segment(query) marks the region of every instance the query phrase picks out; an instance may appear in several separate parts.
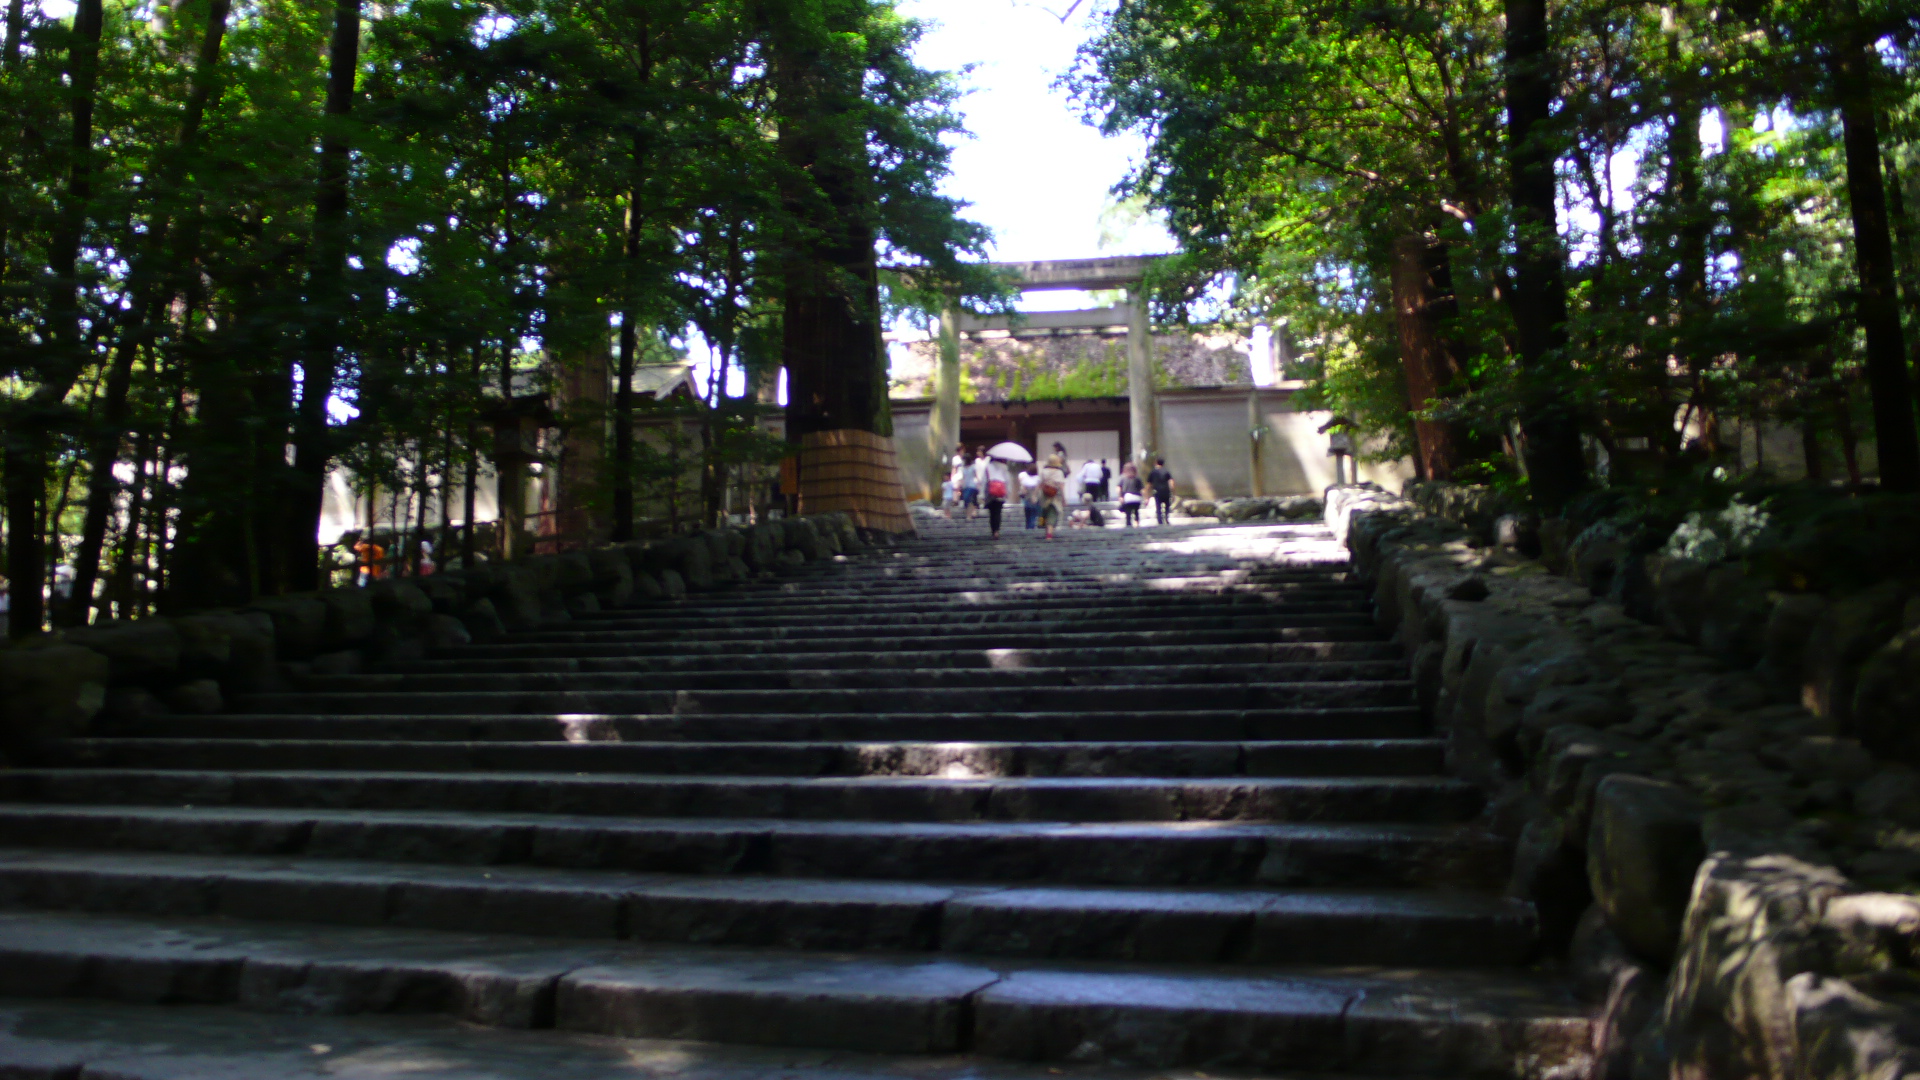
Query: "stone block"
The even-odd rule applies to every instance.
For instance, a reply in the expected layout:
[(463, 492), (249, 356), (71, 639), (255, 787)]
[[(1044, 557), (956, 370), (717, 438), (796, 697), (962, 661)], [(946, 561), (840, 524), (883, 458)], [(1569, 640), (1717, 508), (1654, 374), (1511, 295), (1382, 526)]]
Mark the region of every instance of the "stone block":
[(362, 652), (356, 649), (345, 649), (338, 651), (323, 653), (313, 659), (309, 669), (310, 673), (315, 676), (355, 675), (364, 669), (366, 659)]
[(111, 665), (106, 656), (77, 645), (52, 643), (0, 648), (0, 740), (10, 747), (29, 745), (41, 739), (74, 737), (85, 734), (90, 724), (104, 706)]
[(469, 575), (462, 573), (438, 573), (418, 579), (417, 585), (428, 599), (434, 612), (450, 615), (458, 611), (468, 599)]
[(485, 642), (499, 639), (509, 631), (490, 599), (482, 598), (469, 603), (457, 617), (473, 641)]
[(170, 711), (158, 695), (146, 687), (121, 685), (108, 687), (99, 716), (100, 720), (119, 725), (141, 725), (168, 715)]
[(716, 581), (735, 581), (729, 560), (731, 556), (725, 531), (711, 529), (698, 534), (698, 539), (706, 545), (710, 571)]
[(774, 571), (777, 567), (777, 560), (784, 547), (784, 528), (778, 523), (768, 522), (757, 525), (746, 531), (746, 545), (741, 557), (756, 573)]
[(499, 617), (508, 630), (517, 632), (536, 629), (544, 620), (539, 583), (533, 570), (525, 566), (510, 566), (500, 568), (496, 575), (497, 583), (489, 597)]
[(1871, 654), (1860, 669), (1852, 703), (1852, 727), (1863, 744), (1877, 752), (1911, 764), (1920, 764), (1920, 628), (1904, 630)]
[[(1861, 668), (1874, 653), (1898, 635), (1909, 588), (1901, 582), (1887, 581), (1834, 601), (1817, 619), (1809, 635), (1802, 670), (1802, 703), (1817, 715), (1830, 720), (1841, 733), (1853, 734), (1853, 705)], [(1869, 749), (1881, 749), (1869, 743)]]
[(1540, 561), (1551, 573), (1566, 574), (1570, 568), (1569, 549), (1573, 537), (1572, 526), (1565, 518), (1551, 517), (1540, 520), (1538, 534), (1541, 546)]
[(1649, 574), (1653, 582), (1659, 619), (1669, 632), (1689, 642), (1698, 642), (1701, 622), (1704, 617), (1704, 601), (1707, 577), (1713, 567), (1704, 563), (1677, 557), (1660, 557), (1649, 562)]
[(1749, 577), (1740, 565), (1722, 565), (1708, 570), (1702, 591), (1698, 642), (1703, 650), (1732, 666), (1749, 667), (1759, 661), (1765, 652), (1767, 630), (1773, 607), (1770, 591), (1765, 582)]
[(710, 590), (715, 584), (712, 571), (710, 550), (704, 540), (697, 537), (678, 537), (655, 546), (664, 565), (661, 574), (669, 570), (677, 573), (686, 589), (693, 591)]
[(784, 531), (786, 550), (798, 553), (805, 561), (812, 562), (826, 557), (827, 552), (812, 521), (803, 517), (784, 518), (780, 523)]
[(228, 693), (262, 692), (280, 687), (276, 657), (277, 631), (274, 619), (266, 612), (253, 610), (203, 617), (219, 624), (226, 635), (228, 646), (228, 663), (216, 676)]
[(688, 592), (686, 583), (679, 573), (672, 569), (665, 569), (658, 574), (659, 582), (664, 598), (672, 600), (684, 600)]
[(209, 677), (186, 682), (171, 688), (162, 695), (162, 699), (174, 712), (189, 715), (211, 715), (221, 713), (224, 708), (224, 700), (219, 683)]
[(587, 554), (594, 573), (594, 587), (603, 607), (613, 608), (624, 607), (631, 603), (634, 595), (634, 570), (626, 552), (622, 548), (595, 548)]
[(1585, 860), (1576, 837), (1570, 836), (1563, 819), (1544, 815), (1528, 820), (1515, 844), (1507, 894), (1535, 905), (1541, 946), (1549, 955), (1561, 954), (1573, 932), (1580, 914), (1591, 904), (1592, 894), (1585, 870)]
[(1597, 787), (1587, 847), (1589, 879), (1595, 899), (1616, 934), (1634, 955), (1662, 967), (1670, 962), (1678, 945), (1694, 878), (1705, 853), (1701, 830), (1703, 810), (1697, 797), (1678, 785), (1627, 774), (1614, 774)]
[(1759, 672), (1776, 690), (1798, 695), (1802, 682), (1808, 640), (1828, 605), (1827, 598), (1817, 594), (1788, 594), (1777, 597), (1770, 610), (1762, 636)]
[(364, 644), (371, 638), (376, 625), (373, 602), (368, 590), (350, 587), (323, 591), (316, 595), (325, 608), (324, 630), (320, 647), (322, 652), (334, 652)]
[(555, 584), (563, 594), (569, 595), (594, 588), (596, 576), (592, 561), (586, 551), (572, 551), (554, 557), (555, 571)]
[(434, 602), (417, 581), (426, 579), (386, 579), (374, 583), (365, 590), (373, 607), (376, 618), (382, 621), (412, 625), (418, 623), (435, 610)]
[(442, 649), (470, 643), (473, 639), (470, 631), (462, 620), (450, 614), (436, 614), (429, 617), (426, 626), (426, 642), (432, 649)]
[(116, 683), (160, 685), (170, 682), (178, 675), (185, 643), (180, 632), (171, 619), (153, 618), (101, 625), (68, 633), (67, 640), (108, 658), (110, 666), (110, 679)]
[(635, 570), (632, 576), (633, 600), (640, 602), (656, 601), (666, 597), (666, 593), (659, 578), (652, 573), (642, 570)]
[(188, 677), (220, 678), (226, 671), (233, 657), (232, 630), (226, 617), (219, 615), (186, 615), (170, 619), (181, 638), (180, 673)]

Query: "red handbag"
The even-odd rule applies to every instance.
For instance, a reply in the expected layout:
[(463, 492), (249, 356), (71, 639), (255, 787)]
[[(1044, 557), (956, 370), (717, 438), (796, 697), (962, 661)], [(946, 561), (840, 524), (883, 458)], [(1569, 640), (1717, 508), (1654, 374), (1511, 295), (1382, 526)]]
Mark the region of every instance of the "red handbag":
[(1007, 486), (1005, 481), (997, 479), (989, 479), (987, 486), (987, 494), (989, 498), (1004, 499), (1007, 494)]

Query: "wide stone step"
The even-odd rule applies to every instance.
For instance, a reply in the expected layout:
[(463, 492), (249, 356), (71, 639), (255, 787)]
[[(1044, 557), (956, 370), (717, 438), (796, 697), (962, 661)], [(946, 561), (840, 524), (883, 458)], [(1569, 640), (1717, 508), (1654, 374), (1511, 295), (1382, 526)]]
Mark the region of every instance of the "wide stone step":
[[(546, 641), (527, 640), (526, 635), (512, 635), (498, 642), (445, 647), (434, 654), (443, 659), (522, 657), (732, 656), (765, 652), (792, 655), (808, 652), (863, 652), (1064, 648), (1100, 647), (1149, 649), (1238, 644), (1339, 643), (1388, 644), (1383, 633), (1371, 624), (1342, 626), (1149, 631), (1137, 630), (1102, 633), (1056, 632), (1008, 629), (891, 634), (886, 636), (813, 634), (785, 630), (683, 638), (670, 635), (603, 639), (586, 632), (561, 632), (578, 640)], [(545, 639), (555, 636), (552, 632), (540, 632)]]
[[(706, 671), (836, 671), (840, 669), (1011, 671), (1018, 669), (1105, 669), (1140, 666), (1140, 648), (1070, 648), (1066, 650), (1024, 650), (1020, 648), (986, 648), (982, 650), (938, 650), (816, 651), (793, 653), (774, 651), (745, 655), (724, 651), (617, 657), (554, 654), (549, 657), (440, 657), (381, 669), (393, 675), (529, 675), (533, 673), (702, 673)], [(1155, 665), (1307, 665), (1313, 663), (1391, 663), (1397, 676), (1405, 671), (1405, 657), (1394, 642), (1271, 642), (1228, 646), (1166, 646), (1151, 653)]]
[(320, 1016), (259, 1013), (224, 1006), (150, 1005), (86, 1000), (0, 998), (0, 1073), (26, 1080), (79, 1077), (125, 1080), (277, 1080), (314, 1075), (317, 1069), (342, 1080), (387, 1080), (400, 1062), (407, 1080), (707, 1080), (1097, 1080), (1204, 1080), (1191, 1068), (1153, 1069), (1107, 1065), (1025, 1063), (963, 1055), (884, 1055), (664, 1039), (630, 1039), (570, 1032), (476, 1027), (445, 1015), (379, 1014)]
[(329, 928), (244, 922), (21, 913), (0, 916), (0, 993), (24, 997), (236, 1005), (268, 1014), (431, 1012), (495, 1027), (546, 1027), (599, 1034), (897, 1053), (951, 1053), (964, 1047), (984, 1056), (1031, 1060), (1113, 1061), (1156, 1066), (1204, 1063), (1211, 1067), (1303, 1068), (1525, 1076), (1568, 1075), (1579, 1066), (1591, 1033), (1586, 1013), (1550, 984), (1523, 975), (1418, 971), (1336, 972), (1309, 968), (1246, 972), (1215, 968), (1168, 971), (1014, 961), (972, 962), (912, 955), (772, 952), (661, 945), (559, 944), (535, 938), (483, 938), (430, 931)]
[(199, 771), (91, 768), (87, 769), (16, 769), (0, 774), (0, 798), (14, 802), (75, 805), (122, 804), (488, 812), (666, 818), (759, 818), (917, 822), (1148, 822), (1463, 821), (1479, 812), (1482, 796), (1477, 786), (1445, 777), (1190, 778), (1126, 777), (1071, 778), (1033, 777), (967, 779), (914, 776), (819, 777), (592, 775), (516, 772)]
[(738, 670), (650, 671), (617, 670), (508, 672), (486, 671), (382, 673), (311, 677), (301, 681), (305, 689), (325, 693), (381, 693), (508, 692), (626, 690), (658, 691), (723, 689), (737, 691), (893, 690), (903, 688), (928, 688), (970, 691), (987, 683), (997, 688), (1099, 686), (1120, 689), (1174, 684), (1194, 686), (1336, 682), (1394, 681), (1405, 677), (1405, 663), (1397, 660), (1353, 661), (1304, 660), (1287, 663), (1135, 664), (1123, 666), (1079, 665), (1056, 667), (949, 667), (917, 668), (860, 664), (843, 667), (743, 668)]
[(1369, 607), (1372, 599), (1362, 587), (1340, 584), (1278, 587), (1255, 581), (1203, 584), (1184, 577), (1110, 583), (1094, 581), (1058, 585), (1048, 582), (979, 582), (969, 588), (904, 585), (886, 590), (825, 590), (804, 594), (736, 591), (697, 595), (682, 601), (655, 601), (579, 615), (582, 622), (607, 622), (688, 613), (710, 616), (801, 613), (832, 614), (859, 608), (881, 612), (908, 611), (942, 611), (988, 607), (1087, 608), (1141, 608), (1254, 604), (1279, 607), (1332, 605), (1348, 609)]
[(612, 713), (458, 714), (424, 715), (417, 711), (358, 715), (310, 713), (165, 717), (130, 726), (127, 733), (192, 738), (439, 741), (694, 742), (869, 742), (873, 741), (1078, 742), (1092, 745), (1144, 741), (1277, 741), (1410, 738), (1428, 734), (1428, 724), (1415, 706), (1408, 704), (1357, 708), (1052, 712), (796, 713), (648, 715)]
[[(1262, 595), (1273, 599), (1342, 601), (1365, 600), (1369, 595), (1362, 583), (1319, 578), (1275, 577), (1245, 570), (1226, 570), (1196, 576), (1190, 570), (1162, 575), (1131, 573), (1061, 576), (1022, 574), (958, 577), (929, 569), (923, 576), (859, 579), (839, 583), (774, 587), (750, 585), (719, 593), (699, 594), (677, 603), (706, 610), (773, 609), (824, 603), (871, 602), (884, 605), (915, 603), (927, 605), (989, 601), (1020, 602), (1031, 599), (1057, 601), (1076, 597)], [(618, 617), (618, 612), (601, 612), (580, 616), (584, 619)], [(634, 605), (640, 608), (661, 608), (672, 602), (658, 601)]]
[(1496, 888), (1507, 876), (1508, 845), (1474, 828), (1428, 824), (1186, 822), (1066, 823), (930, 823), (745, 819), (624, 819), (593, 816), (417, 811), (0, 804), (0, 846), (232, 855), (270, 855), (478, 865), (524, 864), (558, 868), (723, 875), (1138, 885), (1403, 887), (1437, 885), (1469, 889)]
[(744, 656), (733, 652), (669, 653), (657, 656), (596, 657), (586, 656), (442, 658), (398, 665), (383, 670), (401, 674), (687, 672), (725, 672), (857, 669), (919, 670), (944, 669), (984, 670), (1138, 667), (1170, 668), (1190, 665), (1346, 663), (1366, 662), (1395, 664), (1395, 676), (1405, 671), (1403, 655), (1396, 643), (1382, 642), (1302, 642), (1160, 647), (1146, 657), (1137, 648), (1091, 647), (1056, 649), (1005, 648), (823, 652), (762, 652)]
[(1287, 602), (1235, 596), (1194, 598), (1145, 597), (1102, 600), (1078, 599), (1056, 603), (1041, 601), (958, 603), (939, 607), (922, 602), (902, 605), (826, 604), (772, 612), (750, 607), (741, 612), (706, 610), (668, 606), (613, 612), (613, 616), (574, 621), (582, 628), (612, 632), (669, 629), (691, 626), (734, 628), (812, 626), (827, 618), (856, 616), (869, 626), (969, 625), (1047, 621), (1082, 622), (1129, 618), (1134, 620), (1229, 615), (1305, 618), (1328, 616), (1368, 616), (1372, 604), (1361, 600), (1334, 602)]
[(776, 625), (748, 624), (719, 625), (702, 623), (646, 629), (612, 629), (581, 622), (553, 624), (546, 628), (514, 634), (510, 640), (524, 642), (596, 642), (763, 639), (782, 634), (822, 640), (833, 637), (863, 637), (873, 635), (881, 625), (942, 634), (950, 628), (957, 633), (980, 632), (979, 627), (1006, 628), (1009, 632), (1030, 634), (1131, 632), (1141, 630), (1143, 623), (1161, 631), (1333, 629), (1361, 630), (1375, 640), (1379, 636), (1371, 615), (1355, 612), (1314, 615), (1281, 615), (1250, 608), (1238, 613), (1158, 616), (1150, 619), (1114, 618), (1060, 619), (1056, 613), (1018, 609), (1006, 612), (982, 612), (978, 618), (928, 618), (865, 620), (840, 620), (825, 626), (804, 620)]
[[(746, 690), (711, 689), (566, 691), (562, 690), (495, 691), (450, 689), (429, 693), (354, 691), (237, 695), (232, 707), (239, 711), (268, 713), (565, 714), (610, 713), (651, 714), (934, 712), (950, 710), (959, 696), (954, 689), (937, 687), (883, 687), (866, 689)], [(1036, 712), (1243, 710), (1387, 706), (1412, 703), (1410, 682), (1378, 679), (1354, 682), (1273, 682), (1235, 685), (1195, 684), (1006, 687), (990, 683), (964, 689), (965, 704), (983, 711)]]
[(510, 867), (411, 866), (369, 861), (0, 849), (0, 908), (151, 916), (205, 917), (768, 948), (950, 953), (1036, 958), (1199, 964), (1378, 964), (1491, 968), (1527, 962), (1537, 934), (1531, 906), (1487, 894), (1412, 891), (1021, 887), (786, 878), (709, 877)]
[(1226, 742), (991, 743), (975, 742), (888, 742), (706, 743), (405, 741), (337, 739), (94, 738), (53, 743), (44, 750), (60, 765), (157, 769), (332, 769), (422, 771), (533, 771), (570, 773), (745, 774), (768, 776), (943, 776), (947, 777), (1092, 776), (1419, 776), (1442, 771), (1444, 743), (1435, 739)]

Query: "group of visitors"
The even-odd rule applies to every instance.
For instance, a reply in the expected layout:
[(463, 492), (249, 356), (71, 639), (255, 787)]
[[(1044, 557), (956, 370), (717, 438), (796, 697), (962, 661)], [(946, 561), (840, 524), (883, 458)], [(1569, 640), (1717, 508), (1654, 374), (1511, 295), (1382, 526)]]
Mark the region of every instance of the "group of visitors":
[[(1043, 528), (1048, 539), (1054, 539), (1055, 530), (1067, 517), (1066, 493), (1069, 482), (1069, 465), (1064, 445), (1056, 441), (1044, 462), (1014, 463), (989, 455), (985, 446), (956, 448), (942, 490), (942, 514), (951, 520), (956, 506), (969, 521), (985, 509), (992, 537), (998, 540), (1006, 504), (1017, 496), (1024, 510), (1026, 529)], [(1118, 502), (1126, 527), (1139, 526), (1142, 506), (1149, 495), (1154, 500), (1157, 523), (1169, 523), (1175, 481), (1162, 456), (1143, 479), (1132, 462), (1121, 465)], [(1113, 472), (1105, 459), (1087, 460), (1077, 473), (1092, 524), (1097, 524), (1098, 504), (1112, 500)]]

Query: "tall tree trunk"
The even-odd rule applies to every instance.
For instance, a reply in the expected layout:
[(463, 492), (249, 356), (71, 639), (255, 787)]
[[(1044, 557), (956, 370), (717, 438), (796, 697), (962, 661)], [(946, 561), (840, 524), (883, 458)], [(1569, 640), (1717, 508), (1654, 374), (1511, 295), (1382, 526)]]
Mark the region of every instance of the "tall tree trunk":
[[(1701, 172), (1703, 151), (1699, 133), (1702, 111), (1695, 79), (1685, 74), (1676, 80), (1669, 118), (1668, 148), (1669, 166), (1665, 197), (1677, 241), (1676, 256), (1675, 293), (1683, 323), (1705, 308), (1707, 280), (1707, 243), (1710, 221), (1701, 204)], [(1663, 26), (1668, 36), (1668, 60), (1675, 69), (1685, 67), (1685, 51), (1672, 7), (1663, 10)]]
[(1556, 78), (1549, 42), (1546, 0), (1505, 0), (1505, 74), (1508, 158), (1516, 247), (1514, 280), (1509, 295), (1521, 364), (1521, 428), (1526, 444), (1524, 452), (1533, 499), (1548, 513), (1557, 512), (1585, 483), (1585, 464), (1579, 441), (1578, 414), (1566, 403), (1570, 371), (1565, 352), (1568, 342), (1564, 252), (1557, 232), (1555, 167), (1557, 144), (1551, 131)]
[(75, 560), (74, 593), (61, 621), (74, 626), (87, 623), (110, 516), (118, 499), (119, 485), (112, 471), (127, 424), (128, 400), (135, 357), (150, 339), (152, 319), (162, 306), (168, 289), (157, 287), (176, 278), (171, 266), (195, 257), (190, 239), (175, 253), (168, 250), (174, 224), (163, 206), (179, 194), (208, 106), (216, 87), (220, 54), (231, 0), (209, 0), (207, 18), (181, 123), (170, 158), (152, 188), (155, 210), (143, 250), (135, 256), (128, 289), (131, 300), (119, 331), (117, 345), (106, 382), (102, 414), (88, 448), (88, 462), (92, 466), (82, 538)]
[(362, 0), (335, 0), (334, 22), (329, 49), (328, 80), (313, 227), (313, 252), (308, 291), (310, 322), (299, 363), (300, 398), (293, 424), (292, 499), (287, 509), (282, 591), (308, 590), (322, 585), (317, 555), (317, 539), (328, 469), (334, 451), (326, 407), (333, 390), (342, 338), (340, 330), (348, 315), (347, 272), (349, 192), (349, 149), (345, 126), (352, 112), (356, 83)]
[[(1915, 243), (1913, 221), (1907, 210), (1906, 181), (1890, 152), (1885, 159), (1886, 178), (1889, 200), (1889, 212), (1893, 228), (1902, 306), (1909, 319), (1920, 320), (1920, 264), (1916, 264)], [(1914, 335), (1908, 346), (1916, 402), (1920, 404), (1920, 335)]]
[[(634, 397), (632, 387), (638, 347), (638, 309), (630, 294), (623, 301), (618, 342), (617, 377), (614, 390), (612, 488), (612, 540), (617, 543), (633, 540), (634, 532)], [(639, 190), (637, 183), (629, 192), (623, 244), (627, 292), (631, 294), (638, 256), (640, 235)]]
[(1857, 3), (1847, 0), (1848, 34), (1853, 35), (1838, 51), (1832, 63), (1840, 100), (1856, 267), (1861, 286), (1856, 310), (1866, 336), (1866, 373), (1874, 419), (1882, 489), (1897, 492), (1920, 492), (1920, 431), (1916, 431), (1913, 400), (1897, 297), (1896, 268), (1890, 234), (1873, 87), (1879, 64), (1871, 41), (1863, 39), (1853, 27), (1858, 23)]
[[(1453, 290), (1450, 255), (1445, 243), (1428, 234), (1409, 234), (1396, 240), (1391, 284), (1410, 408), (1416, 413), (1427, 409), (1455, 387), (1461, 371), (1447, 339), (1445, 321), (1457, 313), (1457, 301)], [(1469, 459), (1468, 435), (1457, 422), (1414, 419), (1421, 472), (1429, 480), (1448, 480)]]
[(467, 455), (465, 465), (463, 488), (463, 521), (461, 541), (462, 570), (469, 570), (474, 566), (475, 548), (475, 517), (477, 510), (477, 497), (478, 449), (481, 432), (476, 412), (482, 386), (482, 348), (476, 343), (472, 348), (471, 392), (474, 405), (470, 406), (467, 428)]
[(25, 7), (24, 0), (7, 0), (5, 19), (4, 45), (0, 47), (0, 67), (11, 69), (18, 64), (25, 23)]
[[(873, 207), (864, 133), (856, 125), (862, 74), (826, 57), (813, 42), (783, 40), (775, 34), (772, 68), (779, 149), (794, 176), (812, 178), (783, 193), (787, 212), (801, 224), (802, 237), (783, 259), (784, 297), (782, 359), (788, 375), (787, 438), (794, 441), (814, 432), (851, 429), (892, 435), (885, 357), (881, 346)], [(853, 7), (844, 7), (831, 19), (850, 24)], [(844, 33), (852, 25), (829, 26)]]
[(104, 14), (101, 0), (78, 0), (66, 69), (70, 106), (69, 173), (58, 221), (48, 246), (47, 343), (43, 351), (35, 391), (8, 418), (4, 455), (8, 529), (7, 576), (16, 584), (11, 597), (10, 636), (18, 638), (40, 633), (45, 617), (45, 604), (38, 585), (48, 574), (45, 539), (40, 527), (40, 508), (47, 487), (48, 438), (53, 419), (85, 365), (86, 350), (80, 326), (78, 266), (82, 236), (91, 202), (93, 119)]

